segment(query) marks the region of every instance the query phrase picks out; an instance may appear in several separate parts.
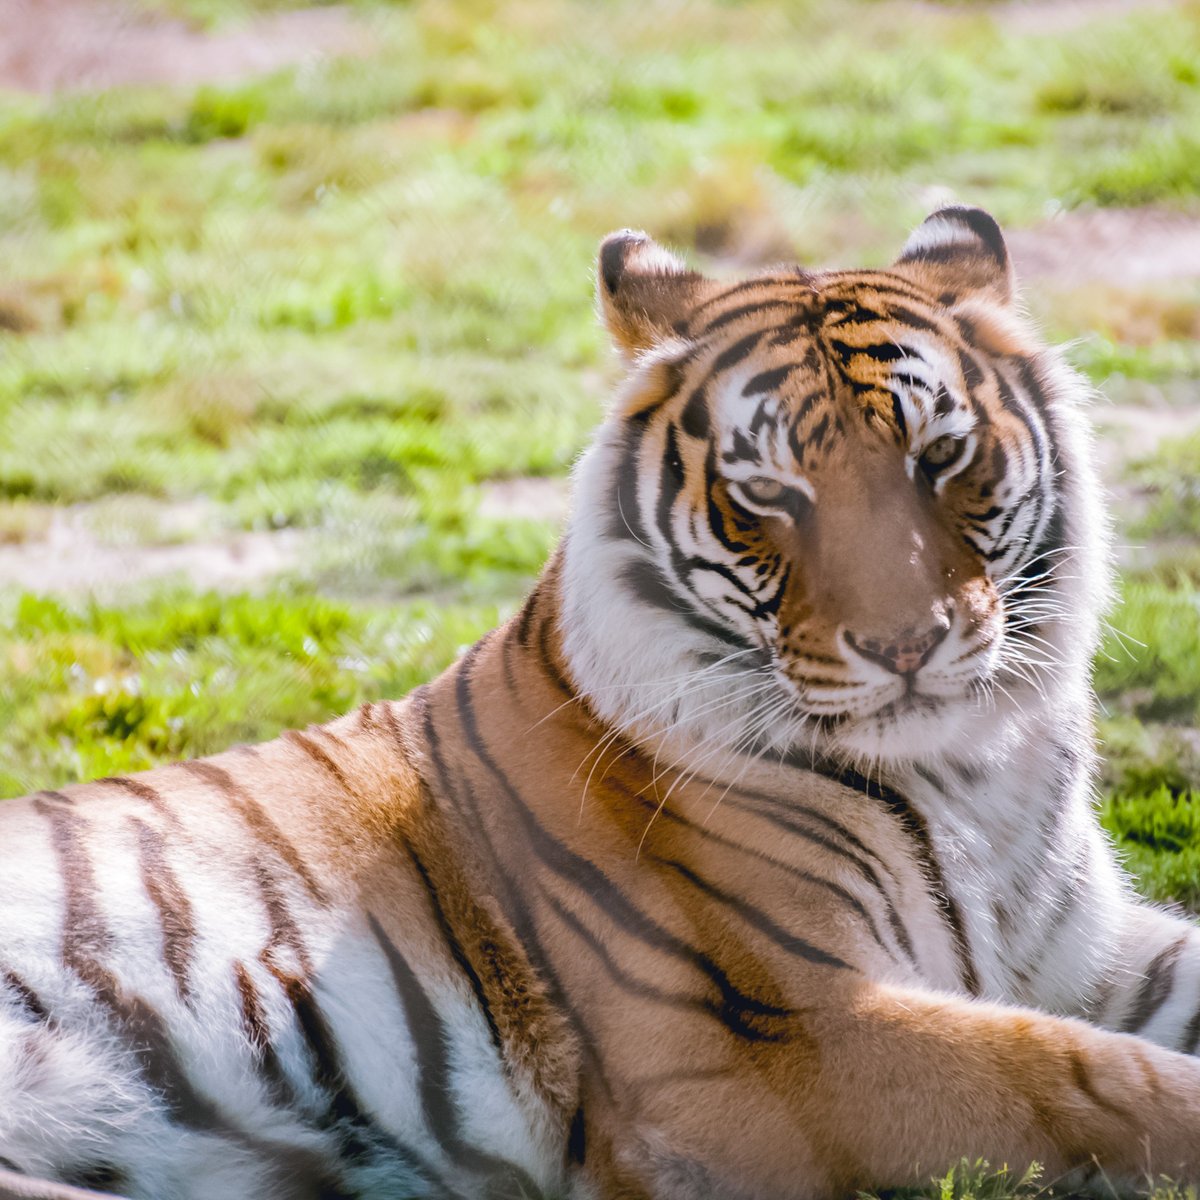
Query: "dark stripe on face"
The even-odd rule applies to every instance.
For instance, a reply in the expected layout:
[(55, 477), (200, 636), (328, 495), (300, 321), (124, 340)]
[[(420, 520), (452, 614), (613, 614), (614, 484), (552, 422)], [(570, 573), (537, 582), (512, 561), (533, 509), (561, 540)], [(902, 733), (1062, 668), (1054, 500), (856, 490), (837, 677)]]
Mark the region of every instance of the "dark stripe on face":
[(1194, 1055), (1200, 1047), (1200, 1009), (1199, 1007), (1184, 1030), (1180, 1049), (1186, 1054)]
[(792, 373), (801, 368), (801, 364), (795, 363), (790, 363), (779, 367), (763, 371), (752, 377), (744, 386), (742, 392), (743, 398), (762, 393), (775, 393)]
[(733, 536), (728, 531), (725, 516), (715, 498), (715, 493), (719, 480), (715, 463), (715, 448), (710, 446), (706, 456), (705, 477), (706, 512), (710, 531), (720, 544), (729, 552), (735, 554), (745, 554), (749, 549), (749, 545)]
[[(753, 302), (753, 307), (757, 307), (771, 299), (780, 299), (798, 294), (796, 289), (805, 283), (806, 277), (803, 272), (797, 271), (794, 277), (786, 279), (774, 278), (761, 278), (745, 280), (732, 285), (698, 304), (692, 311), (687, 326), (688, 330), (701, 313), (747, 292), (760, 288), (786, 288), (785, 296), (773, 295)], [(811, 294), (810, 287), (805, 294)]]
[(325, 894), (294, 847), (258, 802), (224, 770), (205, 760), (190, 760), (177, 764), (177, 769), (188, 771), (225, 795), (246, 822), (255, 838), (267, 845), (282, 859), (301, 880), (312, 898), (322, 905), (328, 903)]
[(1135, 995), (1132, 1006), (1121, 1027), (1122, 1032), (1135, 1033), (1145, 1027), (1168, 999), (1173, 989), (1176, 970), (1181, 954), (1189, 939), (1191, 933), (1186, 933), (1158, 953), (1148, 966), (1146, 974)]
[[(649, 536), (642, 518), (638, 489), (640, 467), (639, 458), (646, 427), (641, 423), (629, 423), (625, 429), (614, 475), (613, 501), (614, 511), (609, 515), (608, 537), (614, 540), (626, 540), (630, 538), (644, 545), (649, 545)], [(522, 638), (522, 645), (528, 645), (527, 641)]]
[(455, 682), (460, 724), (473, 752), (506, 797), (528, 837), (528, 847), (550, 871), (578, 889), (601, 909), (613, 923), (647, 946), (694, 967), (712, 983), (721, 997), (711, 1010), (734, 1033), (757, 1040), (761, 1031), (746, 1022), (755, 1017), (789, 1017), (791, 1012), (741, 992), (712, 958), (670, 931), (638, 907), (595, 864), (574, 852), (543, 828), (520, 793), (491, 754), (479, 731), (467, 672), (460, 669)]
[(791, 296), (765, 299), (729, 309), (715, 317), (693, 336), (704, 337), (739, 320), (783, 307), (792, 307), (797, 301)]
[(695, 439), (703, 440), (708, 438), (711, 424), (705, 384), (701, 384), (692, 392), (684, 406), (680, 418), (680, 425), (685, 434)]
[(1002, 407), (1019, 421), (1028, 431), (1033, 444), (1039, 471), (1047, 462), (1047, 448), (1042, 423), (1022, 402), (1005, 376), (1000, 371), (994, 371), (998, 394)]
[(908, 348), (889, 342), (876, 343), (863, 346), (851, 346), (837, 339), (830, 339), (829, 344), (843, 361), (848, 363), (856, 356), (865, 356), (877, 362), (892, 362), (912, 354)]
[(728, 370), (742, 362), (754, 351), (765, 335), (766, 330), (756, 330), (740, 339), (721, 352), (714, 360), (711, 367), (711, 374), (715, 375)]
[(191, 902), (167, 858), (164, 839), (160, 833), (144, 821), (133, 817), (132, 822), (137, 835), (141, 877), (147, 893), (157, 912), (162, 938), (163, 957), (171, 973), (178, 996), (185, 1003), (191, 998), (190, 969), (198, 934)]
[(696, 612), (670, 585), (665, 574), (652, 560), (638, 557), (623, 565), (620, 571), (620, 579), (636, 598), (647, 605), (670, 613), (695, 630), (736, 649), (751, 649), (753, 644), (746, 638)]
[(1011, 605), (1021, 594), (1052, 585), (1060, 571), (1065, 570), (1070, 574), (1070, 557), (1065, 553), (1066, 541), (1066, 512), (1062, 505), (1056, 503), (1041, 537), (1028, 554), (1026, 564), (1014, 575), (1011, 583), (1005, 588), (1005, 598)]

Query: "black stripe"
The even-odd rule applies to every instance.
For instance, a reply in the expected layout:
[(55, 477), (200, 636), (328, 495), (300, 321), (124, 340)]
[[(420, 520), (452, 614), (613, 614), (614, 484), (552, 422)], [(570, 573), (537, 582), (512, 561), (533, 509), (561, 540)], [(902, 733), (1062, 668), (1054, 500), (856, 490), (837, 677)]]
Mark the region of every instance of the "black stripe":
[(425, 865), (412, 846), (407, 846), (409, 854), (426, 890), (436, 923), (453, 958), (468, 980), (488, 1027), (491, 1040), (497, 1051), (503, 1055), (502, 1038), (481, 979), (462, 947), (451, 926), (443, 908), (438, 891)]
[(680, 425), (686, 435), (699, 440), (707, 439), (710, 432), (710, 416), (708, 406), (706, 385), (700, 384), (691, 394), (680, 415)]
[(885, 943), (871, 914), (856, 896), (838, 884), (794, 865), (781, 861), (754, 847), (744, 845), (686, 817), (667, 806), (655, 804), (642, 795), (624, 787), (615, 780), (609, 780), (610, 785), (616, 787), (653, 814), (654, 818), (676, 823), (704, 839), (754, 858), (775, 868), (805, 883), (827, 891), (850, 908), (865, 922), (874, 941), (886, 952), (891, 953), (891, 948)]
[(745, 385), (742, 390), (743, 397), (748, 397), (754, 394), (775, 392), (790, 374), (800, 369), (802, 364), (796, 363), (789, 363), (782, 366), (760, 372), (751, 378)]
[(637, 978), (618, 962), (610, 944), (612, 940), (604, 938), (594, 932), (573, 912), (546, 888), (541, 888), (548, 907), (570, 931), (576, 935), (599, 961), (612, 981), (622, 990), (637, 997), (681, 1011), (709, 1012), (704, 998), (684, 993), (672, 992)]
[(190, 970), (198, 933), (191, 901), (167, 858), (164, 837), (142, 819), (131, 818), (137, 836), (140, 873), (144, 887), (157, 913), (162, 939), (162, 953), (171, 975), (179, 998), (186, 1003), (191, 995)]
[[(576, 1036), (595, 1080), (610, 1099), (614, 1096), (611, 1083), (595, 1049), (594, 1039), (575, 1006), (571, 1003), (540, 938), (528, 903), (487, 834), (476, 840), (476, 847), (492, 868), (487, 882), (499, 896), (504, 914), (515, 929), (521, 948), (546, 986), (552, 1003), (563, 1013)], [(424, 685), (411, 692), (411, 702), (421, 726), (438, 787), (435, 794), (449, 803), (475, 829), (486, 831), (488, 827), (469, 779), (452, 779), (448, 764), (440, 750), (440, 742), (434, 725), (430, 689)], [(457, 670), (464, 674), (470, 671), (483, 645), (477, 643), (464, 656)], [(461, 777), (460, 759), (456, 756), (456, 766)]]
[(620, 580), (640, 601), (650, 606), (670, 613), (695, 630), (713, 639), (737, 649), (751, 649), (753, 644), (743, 636), (696, 612), (671, 586), (661, 568), (650, 559), (640, 557), (631, 560), (622, 566), (619, 573)]
[(392, 1159), (432, 1187), (446, 1200), (454, 1199), (433, 1168), (412, 1148), (401, 1143), (375, 1122), (363, 1107), (346, 1074), (335, 1038), (308, 982), (284, 972), (273, 972), (292, 1008), (295, 1020), (312, 1057), (314, 1078), (325, 1094), (328, 1111), (324, 1125), (339, 1136), (342, 1154), (352, 1166), (368, 1167), (382, 1159)]
[(338, 763), (323, 749), (305, 734), (297, 730), (286, 730), (283, 735), (285, 739), (299, 748), (328, 775), (334, 779), (342, 790), (352, 796), (356, 794), (348, 779)]
[(177, 763), (174, 768), (188, 771), (227, 796), (249, 827), (255, 837), (271, 847), (301, 880), (314, 900), (324, 905), (327, 901), (324, 891), (298, 853), (269, 815), (241, 784), (235, 781), (230, 774), (210, 761), (199, 759)]
[(1194, 1055), (1200, 1045), (1200, 1009), (1199, 1007), (1184, 1030), (1183, 1039), (1180, 1048), (1185, 1054)]
[[(609, 515), (607, 536), (614, 540), (626, 540), (630, 538), (644, 545), (649, 546), (649, 537), (642, 516), (638, 491), (640, 465), (639, 458), (646, 427), (638, 422), (627, 426), (623, 435), (613, 479), (613, 510)], [(522, 614), (522, 627), (527, 628), (524, 614)], [(526, 637), (521, 637), (522, 644), (527, 645)]]
[(847, 769), (837, 773), (838, 781), (883, 803), (896, 817), (914, 845), (930, 886), (930, 894), (942, 912), (952, 933), (964, 986), (971, 995), (980, 994), (980, 985), (972, 957), (962, 914), (957, 902), (949, 891), (927, 827), (924, 822), (901, 795), (885, 785), (870, 781), (855, 771)]
[(830, 339), (830, 345), (843, 361), (848, 363), (856, 356), (865, 356), (877, 362), (893, 362), (910, 355), (909, 349), (891, 342), (874, 343), (862, 346), (852, 346), (838, 339)]
[(551, 872), (578, 888), (616, 924), (635, 939), (696, 969), (712, 983), (721, 997), (712, 1010), (732, 1032), (758, 1040), (760, 1032), (748, 1023), (751, 1017), (789, 1017), (791, 1012), (742, 992), (711, 957), (676, 935), (640, 909), (591, 861), (583, 858), (553, 836), (538, 821), (519, 792), (491, 754), (482, 737), (476, 720), (467, 672), (460, 670), (455, 682), (459, 718), (470, 747), (508, 799), (528, 837), (528, 847)]
[[(907, 957), (915, 962), (915, 951), (909, 934), (898, 909), (878, 873), (867, 859), (874, 859), (881, 869), (887, 870), (881, 859), (863, 843), (836, 822), (813, 810), (800, 806), (792, 806), (793, 810), (788, 816), (769, 812), (747, 805), (745, 810), (851, 863), (862, 877), (875, 889), (884, 907), (889, 927)], [(815, 821), (819, 828), (826, 828), (862, 851), (862, 854), (839, 844), (823, 833), (805, 826), (801, 821), (806, 818)], [(734, 796), (728, 794), (722, 802), (737, 807), (743, 807)]]
[(482, 1152), (461, 1138), (454, 1104), (448, 1052), (449, 1034), (416, 974), (373, 914), (368, 914), (369, 926), (386, 959), (411, 1035), (416, 1056), (417, 1085), (426, 1122), (434, 1137), (451, 1162), (488, 1177), (490, 1182), (506, 1187), (511, 1196), (539, 1197), (542, 1193), (530, 1177), (516, 1165)]
[(576, 1110), (571, 1122), (568, 1137), (567, 1153), (570, 1161), (579, 1164), (584, 1164), (586, 1152), (586, 1126), (584, 1110), (582, 1104)]
[(256, 1066), (261, 1074), (274, 1101), (287, 1107), (295, 1103), (295, 1095), (274, 1047), (270, 1027), (257, 989), (246, 965), (238, 960), (234, 965), (234, 980), (238, 993), (244, 1034), (254, 1056)]
[(728, 309), (715, 317), (694, 336), (703, 337), (715, 331), (744, 318), (762, 313), (767, 310), (783, 307), (791, 307), (797, 303), (797, 298), (793, 296), (773, 297)]
[(150, 804), (153, 808), (174, 825), (178, 825), (178, 818), (159, 792), (141, 779), (126, 776), (103, 777), (94, 781), (97, 785), (105, 785), (122, 790)]
[(36, 991), (13, 970), (6, 968), (0, 976), (0, 980), (9, 991), (15, 994), (26, 1015), (32, 1019), (44, 1021), (49, 1019), (49, 1013)]
[(1147, 967), (1146, 974), (1134, 996), (1132, 1006), (1121, 1027), (1121, 1032), (1134, 1033), (1145, 1027), (1168, 999), (1173, 989), (1175, 974), (1181, 954), (1190, 937), (1190, 933), (1185, 933), (1158, 953)]
[(702, 893), (733, 911), (742, 919), (787, 953), (818, 965), (842, 969), (851, 969), (849, 964), (837, 956), (810, 943), (780, 925), (755, 905), (713, 883), (682, 862), (649, 854), (649, 859), (673, 871)]
[(756, 348), (768, 331), (762, 329), (753, 331), (726, 348), (714, 360), (710, 369), (710, 374), (715, 375), (728, 370), (745, 360)]

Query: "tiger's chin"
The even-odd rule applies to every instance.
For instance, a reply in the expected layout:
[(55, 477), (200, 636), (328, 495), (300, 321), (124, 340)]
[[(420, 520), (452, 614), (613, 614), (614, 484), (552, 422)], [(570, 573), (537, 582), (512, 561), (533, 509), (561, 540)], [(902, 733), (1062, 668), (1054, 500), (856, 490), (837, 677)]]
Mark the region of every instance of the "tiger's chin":
[(995, 752), (1004, 740), (1005, 727), (1011, 724), (1006, 705), (998, 705), (992, 700), (985, 702), (973, 695), (946, 697), (917, 694), (898, 698), (862, 716), (851, 715), (837, 724), (830, 737), (834, 748), (861, 767), (881, 764), (908, 765), (947, 760), (968, 763)]

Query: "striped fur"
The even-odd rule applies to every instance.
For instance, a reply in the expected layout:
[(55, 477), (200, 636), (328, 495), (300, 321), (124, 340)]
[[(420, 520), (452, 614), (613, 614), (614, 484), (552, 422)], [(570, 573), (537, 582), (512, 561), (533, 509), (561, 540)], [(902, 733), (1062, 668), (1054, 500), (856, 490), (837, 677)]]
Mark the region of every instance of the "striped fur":
[(927, 221), (889, 271), (812, 274), (789, 268), (727, 286), (697, 276), (640, 235), (614, 235), (600, 250), (600, 303), (631, 376), (576, 474), (576, 507), (564, 542), (521, 612), (423, 689), (255, 748), (5, 803), (0, 809), (0, 1197), (309, 1198), (816, 1198), (914, 1182), (968, 1155), (1125, 1189), (1150, 1170), (1200, 1178), (1200, 1063), (1187, 1055), (1200, 1045), (1200, 949), (1192, 925), (1135, 902), (1090, 812), (1090, 658), (1105, 590), (1104, 539), (1076, 381), (1021, 321), (1000, 231), (978, 210), (946, 210)]

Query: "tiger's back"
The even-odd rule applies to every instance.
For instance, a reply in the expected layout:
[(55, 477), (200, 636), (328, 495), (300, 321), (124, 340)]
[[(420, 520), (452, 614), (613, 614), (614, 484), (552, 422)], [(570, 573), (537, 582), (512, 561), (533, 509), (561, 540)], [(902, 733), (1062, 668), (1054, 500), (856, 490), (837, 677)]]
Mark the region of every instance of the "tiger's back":
[[(471, 898), (426, 801), (402, 739), (404, 706), (380, 702), (332, 724), (206, 759), (8, 802), (0, 810), (4, 854), (0, 858), (0, 1090), (9, 1099), (0, 1115), (0, 1158), (23, 1173), (143, 1196), (414, 1196), (462, 1193), (460, 1176), (552, 1192), (560, 1166), (545, 1148), (560, 1120), (552, 1087), (543, 1088), (494, 1034), (498, 1022), (514, 1040), (502, 986), (539, 994), (516, 946)], [(486, 989), (467, 959), (471, 934), (498, 947)]]

